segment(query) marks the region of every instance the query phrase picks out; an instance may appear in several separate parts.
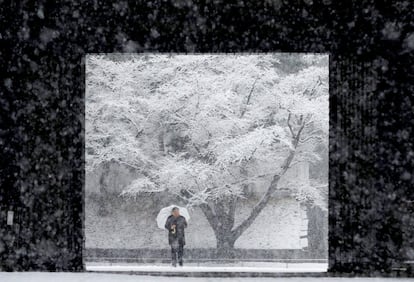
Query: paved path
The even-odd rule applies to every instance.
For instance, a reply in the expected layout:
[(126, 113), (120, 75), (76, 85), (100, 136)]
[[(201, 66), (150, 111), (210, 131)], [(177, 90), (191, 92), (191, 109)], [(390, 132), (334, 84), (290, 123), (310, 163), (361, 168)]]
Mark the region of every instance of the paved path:
[(153, 272), (176, 273), (206, 273), (210, 272), (219, 273), (232, 273), (236, 272), (241, 273), (322, 273), (326, 272), (328, 265), (323, 263), (319, 264), (306, 263), (298, 264), (268, 263), (264, 263), (239, 266), (240, 265), (205, 265), (187, 264), (183, 267), (173, 267), (167, 264), (154, 265), (142, 264), (112, 264), (86, 263), (86, 271), (122, 272), (146, 273)]

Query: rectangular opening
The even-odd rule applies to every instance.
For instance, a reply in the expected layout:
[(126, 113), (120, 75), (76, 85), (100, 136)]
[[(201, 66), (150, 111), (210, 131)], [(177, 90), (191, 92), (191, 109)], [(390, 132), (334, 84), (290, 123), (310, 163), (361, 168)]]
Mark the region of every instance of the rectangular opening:
[[(85, 254), (86, 270), (104, 271), (275, 272), (323, 272), (327, 270), (328, 245), (329, 57), (325, 54), (307, 54), (267, 53), (258, 54), (91, 54), (86, 56), (85, 137), (86, 180), (85, 185)], [(173, 268), (170, 242), (184, 245), (183, 268)], [(173, 216), (169, 227), (175, 224), (178, 231), (173, 235), (164, 227), (174, 205), (187, 224)], [(167, 208), (167, 215), (158, 215), (162, 208)]]

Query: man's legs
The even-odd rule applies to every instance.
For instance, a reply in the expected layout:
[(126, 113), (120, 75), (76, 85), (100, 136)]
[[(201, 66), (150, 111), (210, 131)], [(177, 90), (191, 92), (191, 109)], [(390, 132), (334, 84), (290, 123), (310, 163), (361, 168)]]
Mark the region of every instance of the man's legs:
[(171, 249), (172, 261), (172, 266), (174, 266), (175, 267), (177, 263), (177, 249), (178, 248), (174, 247), (174, 245), (171, 245)]
[(184, 249), (183, 251), (184, 245), (182, 244), (180, 244), (178, 248), (178, 262), (180, 266), (183, 266), (183, 257)]

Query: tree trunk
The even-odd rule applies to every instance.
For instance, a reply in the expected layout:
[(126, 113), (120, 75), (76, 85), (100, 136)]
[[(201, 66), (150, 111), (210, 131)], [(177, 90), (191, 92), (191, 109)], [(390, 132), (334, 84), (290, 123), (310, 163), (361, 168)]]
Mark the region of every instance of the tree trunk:
[(200, 207), (207, 219), (215, 234), (216, 239), (217, 249), (220, 250), (220, 254), (225, 255), (231, 255), (229, 250), (234, 248), (235, 239), (232, 230), (234, 223), (236, 200), (234, 197), (228, 197), (209, 205), (210, 204), (202, 204)]
[(219, 257), (224, 258), (233, 258), (235, 257), (234, 250), (235, 239), (232, 234), (230, 230), (230, 232), (222, 233), (220, 233), (217, 237), (216, 235), (217, 245), (217, 253)]
[(217, 243), (217, 248), (220, 249), (233, 249), (234, 247), (235, 241), (230, 231), (228, 234), (220, 234), (220, 235), (217, 239), (216, 237)]

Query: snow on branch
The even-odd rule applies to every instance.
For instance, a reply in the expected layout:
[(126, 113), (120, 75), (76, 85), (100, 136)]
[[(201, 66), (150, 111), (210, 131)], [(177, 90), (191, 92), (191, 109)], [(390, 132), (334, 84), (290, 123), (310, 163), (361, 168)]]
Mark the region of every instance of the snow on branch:
[(154, 192), (161, 192), (164, 190), (160, 188), (154, 183), (154, 182), (149, 179), (145, 177), (141, 177), (141, 178), (136, 179), (129, 184), (121, 193), (120, 196), (122, 196), (130, 198), (135, 198), (141, 193), (145, 192), (149, 193)]

